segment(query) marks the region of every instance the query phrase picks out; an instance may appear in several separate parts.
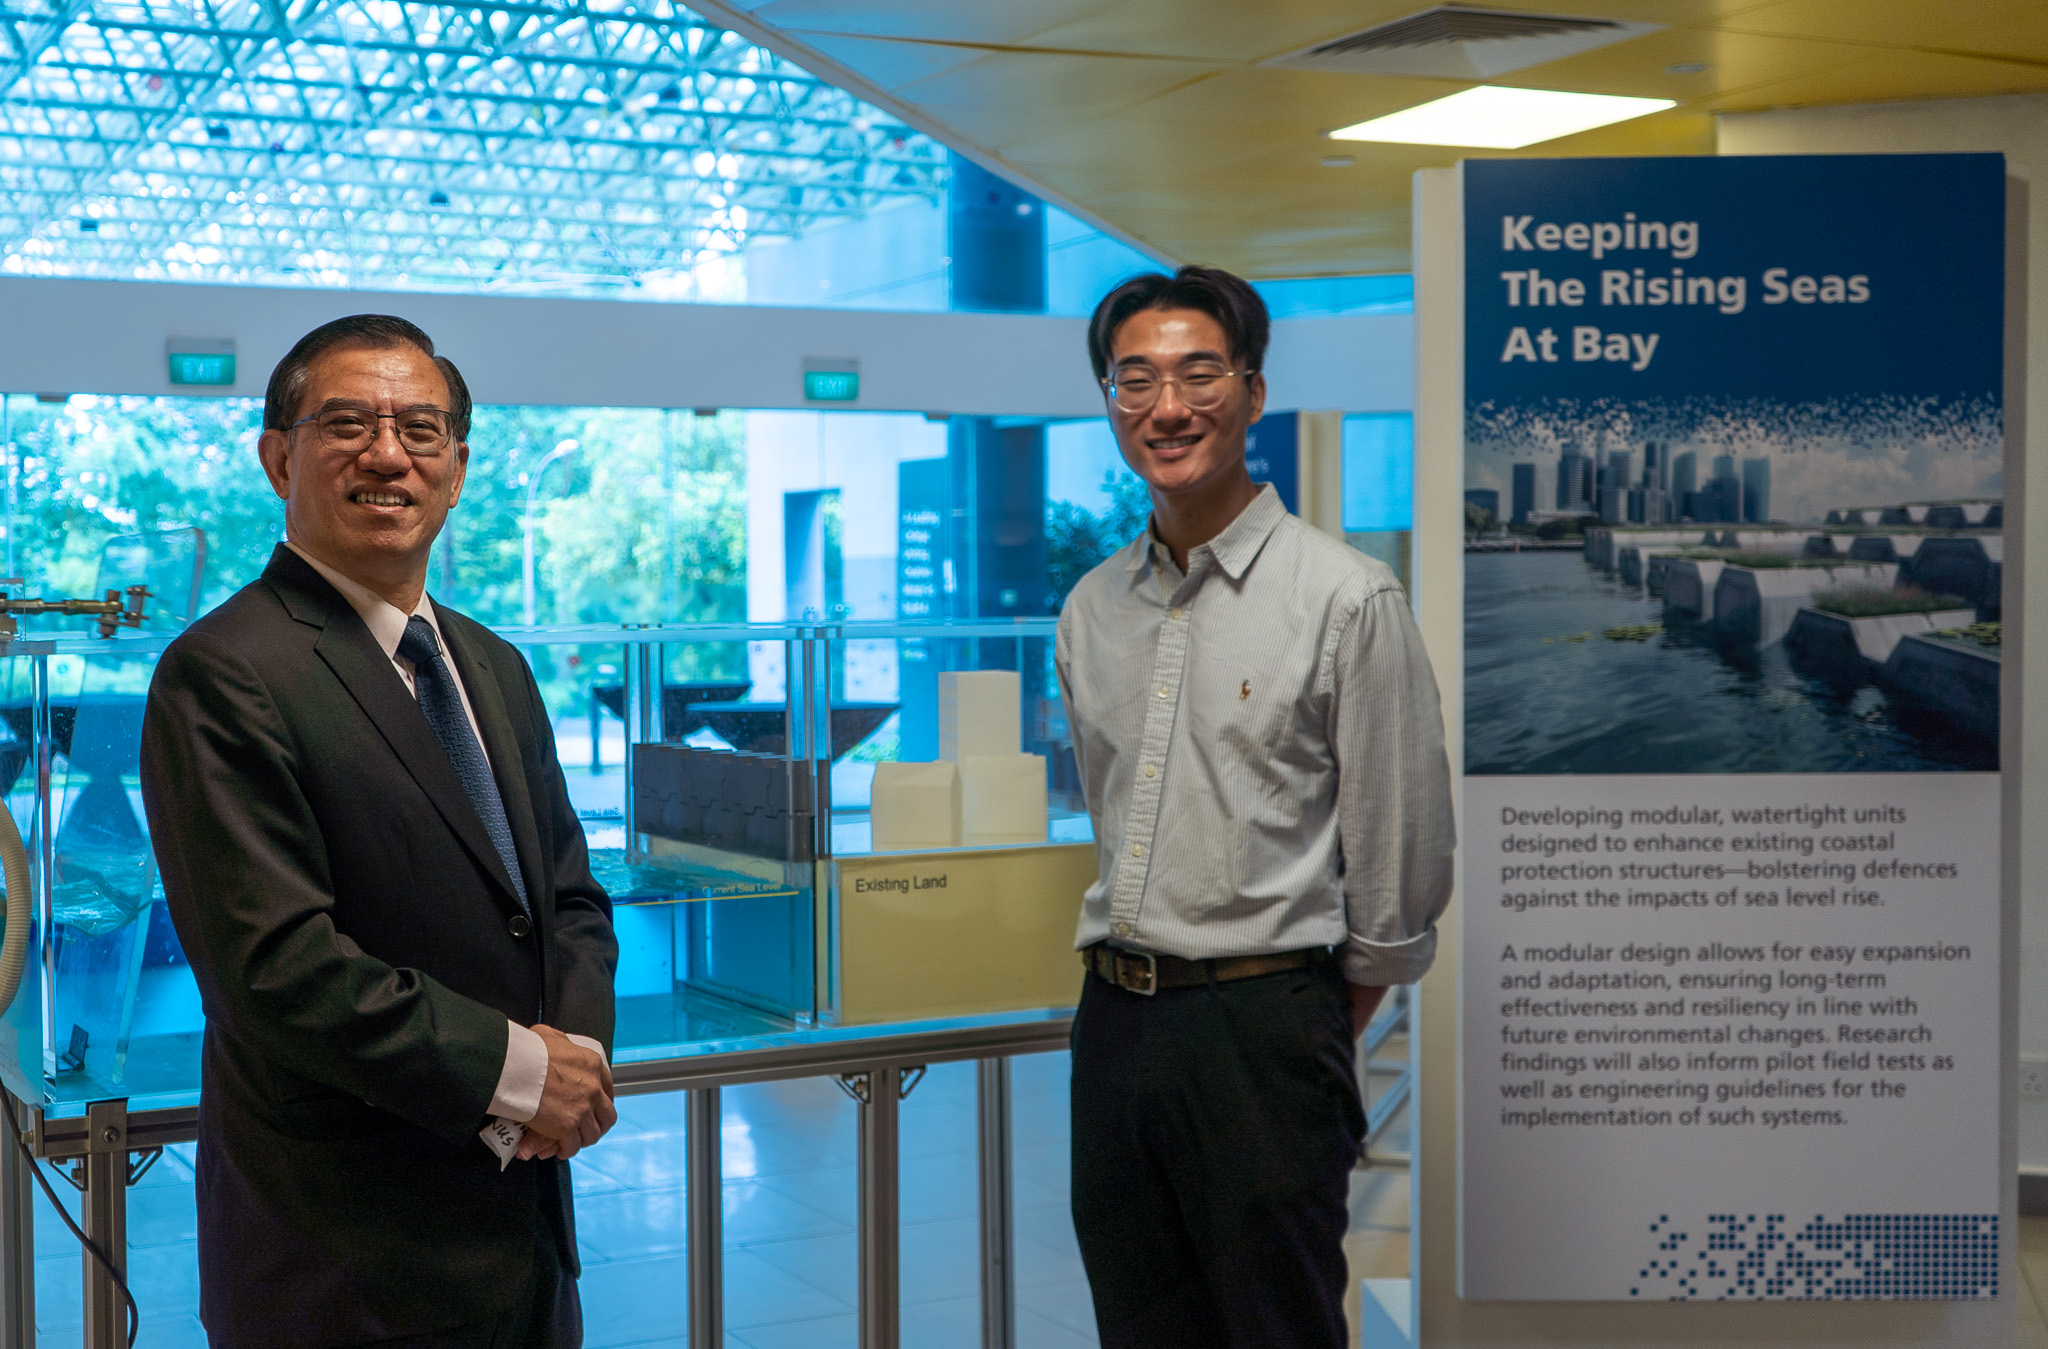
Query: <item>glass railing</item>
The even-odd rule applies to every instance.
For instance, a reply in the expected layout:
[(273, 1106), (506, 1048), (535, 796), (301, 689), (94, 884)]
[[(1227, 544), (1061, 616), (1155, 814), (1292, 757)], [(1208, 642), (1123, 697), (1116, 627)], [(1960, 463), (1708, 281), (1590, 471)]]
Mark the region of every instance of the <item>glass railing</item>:
[[(499, 630), (526, 655), (543, 694), (572, 803), (584, 825), (596, 877), (611, 896), (620, 951), (615, 1057), (624, 1063), (966, 1020), (1039, 1016), (1073, 1004), (1081, 975), (1071, 949), (1076, 910), (1097, 866), (1051, 662), (1052, 619), (952, 624), (545, 626)], [(31, 860), (35, 902), (28, 973), (0, 1021), (0, 1078), (19, 1097), (65, 1115), (94, 1100), (125, 1096), (134, 1110), (195, 1100), (204, 1012), (158, 881), (138, 786), (141, 719), (149, 677), (169, 634), (129, 633), (110, 641), (69, 637), (0, 643), (0, 775)]]

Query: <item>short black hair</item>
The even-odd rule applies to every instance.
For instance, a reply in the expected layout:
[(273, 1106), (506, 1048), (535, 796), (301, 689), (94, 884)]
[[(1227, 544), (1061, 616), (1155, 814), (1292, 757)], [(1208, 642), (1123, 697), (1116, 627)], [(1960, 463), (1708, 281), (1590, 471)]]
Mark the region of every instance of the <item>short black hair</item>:
[(413, 346), (432, 359), (448, 386), (457, 442), (467, 440), (471, 417), (471, 399), (466, 383), (452, 360), (436, 354), (433, 341), (421, 328), (400, 317), (378, 314), (356, 314), (325, 323), (300, 338), (272, 371), (265, 392), (264, 429), (286, 431), (296, 419), (295, 412), (305, 392), (310, 364), (326, 351), (343, 346), (360, 346), (378, 349)]
[(1191, 265), (1182, 267), (1171, 277), (1154, 272), (1132, 276), (1110, 291), (1096, 307), (1088, 328), (1089, 355), (1098, 381), (1108, 377), (1113, 336), (1125, 321), (1142, 310), (1191, 309), (1211, 315), (1224, 330), (1233, 360), (1243, 360), (1245, 370), (1261, 371), (1270, 332), (1270, 319), (1266, 305), (1253, 287), (1240, 277), (1219, 269)]

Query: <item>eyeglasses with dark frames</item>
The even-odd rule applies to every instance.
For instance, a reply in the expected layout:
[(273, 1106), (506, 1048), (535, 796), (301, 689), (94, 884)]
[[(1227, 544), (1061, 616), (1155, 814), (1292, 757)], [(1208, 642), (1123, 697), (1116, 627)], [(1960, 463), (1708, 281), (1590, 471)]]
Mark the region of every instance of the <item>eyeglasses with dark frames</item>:
[(382, 422), (388, 419), (401, 446), (409, 455), (428, 456), (444, 452), (454, 440), (454, 416), (446, 410), (432, 407), (411, 408), (385, 414), (364, 406), (338, 404), (289, 424), (288, 431), (310, 424), (315, 427), (324, 448), (340, 453), (359, 454), (370, 448), (379, 436)]

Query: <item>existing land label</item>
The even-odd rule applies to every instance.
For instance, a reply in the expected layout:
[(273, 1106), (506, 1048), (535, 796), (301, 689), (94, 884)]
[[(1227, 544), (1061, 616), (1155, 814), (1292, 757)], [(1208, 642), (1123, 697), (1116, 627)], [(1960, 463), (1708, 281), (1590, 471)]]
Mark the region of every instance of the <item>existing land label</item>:
[[(1703, 1225), (1714, 1215), (1995, 1214), (1999, 1037), (1998, 778), (1988, 774), (1466, 778), (1465, 783), (1464, 1060), (1467, 1256), (1502, 1242), (1498, 1259), (1467, 1260), (1468, 1297), (1641, 1297), (1666, 1293), (1640, 1238), (1647, 1224)], [(1572, 1234), (1573, 1257), (1556, 1262), (1515, 1242), (1541, 1232)]]

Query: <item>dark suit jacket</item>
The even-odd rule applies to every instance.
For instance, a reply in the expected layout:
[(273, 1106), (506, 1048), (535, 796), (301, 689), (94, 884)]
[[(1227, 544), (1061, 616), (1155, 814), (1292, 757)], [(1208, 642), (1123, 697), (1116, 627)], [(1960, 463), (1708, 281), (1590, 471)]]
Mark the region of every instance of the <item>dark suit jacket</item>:
[(578, 1269), (566, 1163), (516, 1161), (504, 1171), (478, 1137), (505, 1060), (508, 1019), (590, 1036), (611, 1047), (616, 950), (608, 898), (593, 879), (537, 687), (520, 653), (475, 622), (444, 609), (437, 613), (448, 653), (468, 692), (503, 800), (535, 918), (528, 936), (512, 935), (518, 903), (502, 862), (417, 703), (349, 603), (299, 557), (280, 545), (264, 574), (173, 641), (156, 668), (143, 731), (142, 789), (171, 915), (197, 979), (207, 1017), (197, 1173), (202, 1320), (219, 1346), (340, 1346), (464, 1325), (502, 1312), (534, 1268), (537, 1230), (555, 1239), (571, 1272)]

